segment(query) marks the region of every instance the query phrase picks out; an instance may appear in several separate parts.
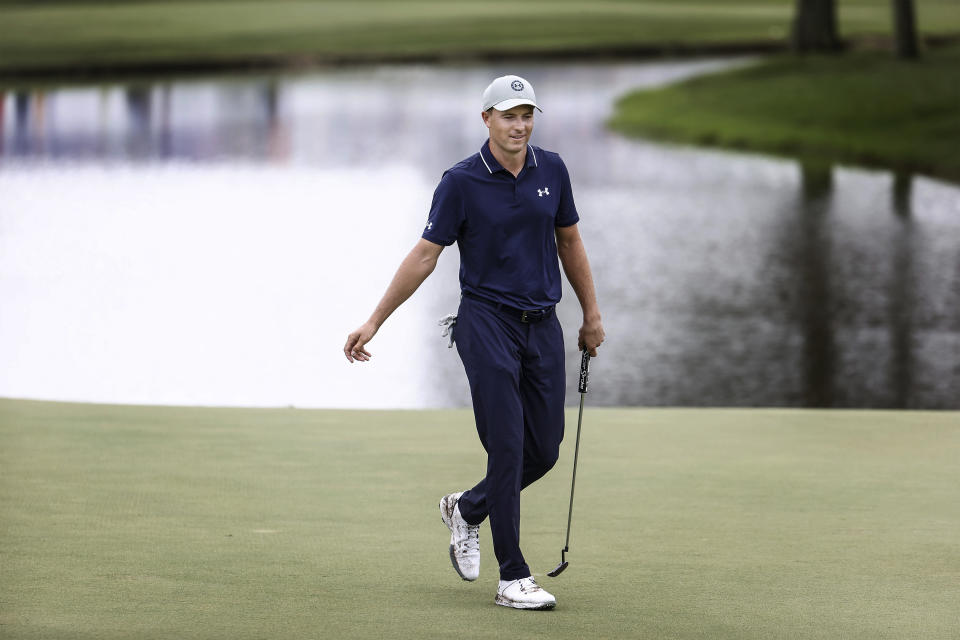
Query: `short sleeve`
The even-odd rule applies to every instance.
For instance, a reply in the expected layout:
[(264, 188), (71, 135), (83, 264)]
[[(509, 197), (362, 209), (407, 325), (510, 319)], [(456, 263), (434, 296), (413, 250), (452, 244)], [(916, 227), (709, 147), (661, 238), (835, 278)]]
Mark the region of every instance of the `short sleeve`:
[(559, 203), (555, 221), (555, 226), (562, 227), (567, 227), (577, 223), (579, 219), (575, 204), (569, 175), (566, 167), (561, 158), (560, 162), (561, 180), (561, 186)]
[(424, 239), (439, 245), (448, 246), (454, 243), (459, 235), (461, 227), (465, 220), (465, 209), (462, 195), (453, 175), (449, 171), (444, 173), (434, 193), (426, 227), (422, 235)]

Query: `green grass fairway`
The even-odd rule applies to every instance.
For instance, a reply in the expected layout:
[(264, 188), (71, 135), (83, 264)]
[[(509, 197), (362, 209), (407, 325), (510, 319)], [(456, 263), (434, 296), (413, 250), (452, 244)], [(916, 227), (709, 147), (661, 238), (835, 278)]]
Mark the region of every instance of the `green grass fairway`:
[[(443, 493), (464, 488), (481, 474), (485, 462), (468, 411), (330, 411), (125, 407), (0, 400), (0, 638), (224, 638), (642, 638), (765, 639), (777, 638), (954, 639), (960, 636), (960, 413), (767, 410), (586, 409), (568, 570), (558, 579), (541, 578), (560, 601), (554, 612), (517, 612), (493, 605), (496, 574), (487, 525), (483, 527), (481, 580), (462, 583), (448, 564), (446, 532), (435, 505)], [(524, 495), (523, 546), (536, 576), (556, 566), (563, 542), (576, 414), (571, 410), (560, 465)]]
[[(403, 59), (413, 57), (553, 53), (575, 51), (610, 51), (629, 47), (782, 42), (788, 35), (794, 0), (652, 0), (636, 2), (607, 0), (585, 3), (578, 0), (530, 0), (521, 3), (499, 0), (480, 2), (437, 0), (398, 2), (383, 0), (270, 0), (139, 1), (111, 2), (74, 0), (35, 2), (0, 1), (0, 72), (155, 68), (180, 65), (274, 63), (316, 61)], [(840, 0), (839, 24), (843, 35), (889, 34), (891, 30), (890, 0)], [(927, 35), (960, 32), (960, 15), (955, 0), (917, 0), (919, 28)]]
[(836, 57), (776, 58), (751, 67), (701, 77), (658, 90), (635, 92), (620, 100), (610, 126), (626, 134), (797, 156), (816, 162), (861, 164), (923, 173), (960, 182), (960, 46), (928, 51), (921, 63), (898, 61), (888, 54), (864, 53)]

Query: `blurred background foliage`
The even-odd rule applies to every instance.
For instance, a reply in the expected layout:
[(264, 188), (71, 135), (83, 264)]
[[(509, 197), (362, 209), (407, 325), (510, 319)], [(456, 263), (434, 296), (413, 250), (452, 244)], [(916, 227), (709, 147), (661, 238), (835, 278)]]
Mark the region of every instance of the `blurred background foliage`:
[[(473, 2), (430, 0), (395, 2), (379, 0), (322, 1), (238, 1), (234, 0), (89, 2), (74, 0), (42, 0), (38, 2), (0, 1), (0, 73), (7, 75), (27, 73), (114, 70), (139, 67), (313, 64), (346, 61), (466, 58), (529, 54), (566, 56), (663, 54), (731, 49), (761, 49), (787, 46), (797, 9), (812, 0), (723, 0), (581, 1)], [(839, 0), (835, 6), (839, 37), (867, 43), (892, 35), (892, 0)], [(955, 0), (922, 0), (916, 4), (919, 31), (928, 37), (960, 33), (960, 8)]]

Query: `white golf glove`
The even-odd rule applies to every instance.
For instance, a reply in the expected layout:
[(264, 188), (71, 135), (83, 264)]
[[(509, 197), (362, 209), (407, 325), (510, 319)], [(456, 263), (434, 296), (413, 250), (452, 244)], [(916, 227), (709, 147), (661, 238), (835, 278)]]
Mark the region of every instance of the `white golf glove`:
[(440, 336), (445, 337), (449, 336), (448, 348), (452, 348), (455, 341), (454, 331), (457, 319), (457, 314), (450, 313), (444, 317), (437, 323), (444, 328)]

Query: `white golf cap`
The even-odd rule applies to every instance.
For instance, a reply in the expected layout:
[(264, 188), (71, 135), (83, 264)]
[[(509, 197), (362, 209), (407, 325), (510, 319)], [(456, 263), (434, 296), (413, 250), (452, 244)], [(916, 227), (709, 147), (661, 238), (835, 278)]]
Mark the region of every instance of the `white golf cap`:
[(482, 110), (486, 111), (492, 107), (500, 111), (505, 111), (517, 106), (528, 104), (542, 111), (536, 103), (536, 98), (532, 85), (524, 78), (514, 75), (507, 75), (496, 78), (487, 86), (482, 95)]

